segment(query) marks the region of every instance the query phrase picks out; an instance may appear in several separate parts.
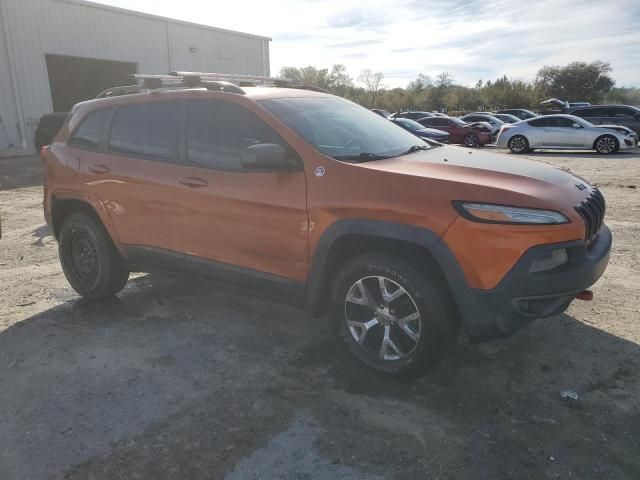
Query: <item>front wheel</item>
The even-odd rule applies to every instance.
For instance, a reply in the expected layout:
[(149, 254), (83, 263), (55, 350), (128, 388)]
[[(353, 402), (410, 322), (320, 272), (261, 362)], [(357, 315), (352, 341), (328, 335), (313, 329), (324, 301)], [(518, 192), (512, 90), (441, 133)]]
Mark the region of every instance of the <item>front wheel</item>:
[(125, 285), (129, 277), (129, 273), (101, 223), (91, 215), (81, 212), (77, 212), (68, 216), (62, 223), (58, 240), (59, 246), (59, 255), (65, 276), (72, 287), (85, 298), (96, 299), (107, 297), (119, 292)]
[(337, 280), (332, 303), (332, 316), (339, 335), (352, 355), (363, 364), (380, 372), (394, 376), (414, 377), (425, 373), (439, 363), (454, 344), (458, 331), (456, 318), (451, 302), (439, 286), (426, 275), (419, 273), (403, 260), (383, 254), (367, 254), (352, 259), (343, 269)]
[(470, 133), (464, 136), (464, 145), (467, 147), (479, 147), (480, 145), (480, 141), (477, 135), (472, 133)]
[(597, 152), (601, 154), (608, 154), (616, 152), (620, 148), (617, 140), (614, 136), (610, 135), (604, 135), (595, 140), (594, 147)]
[(524, 136), (520, 135), (514, 135), (508, 142), (508, 146), (512, 153), (518, 154), (523, 153), (529, 151), (529, 145), (528, 141)]

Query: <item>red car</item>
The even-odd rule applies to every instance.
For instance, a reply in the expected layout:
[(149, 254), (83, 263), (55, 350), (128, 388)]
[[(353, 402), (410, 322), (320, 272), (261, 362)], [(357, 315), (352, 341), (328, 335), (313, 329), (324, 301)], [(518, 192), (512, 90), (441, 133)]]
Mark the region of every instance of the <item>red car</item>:
[(417, 121), (425, 127), (438, 129), (449, 133), (449, 143), (463, 144), (468, 147), (478, 147), (492, 142), (491, 129), (481, 123), (467, 123), (455, 117), (444, 117), (437, 116), (433, 117), (423, 118)]

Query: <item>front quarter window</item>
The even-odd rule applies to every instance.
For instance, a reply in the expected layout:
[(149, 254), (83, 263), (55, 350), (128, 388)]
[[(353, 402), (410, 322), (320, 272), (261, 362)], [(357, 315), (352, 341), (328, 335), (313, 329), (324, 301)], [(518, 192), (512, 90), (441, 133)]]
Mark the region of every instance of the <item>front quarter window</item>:
[(321, 153), (340, 160), (351, 159), (359, 157), (371, 159), (391, 157), (400, 155), (417, 145), (429, 149), (429, 144), (378, 115), (347, 100), (335, 97), (321, 97), (294, 97), (260, 100), (260, 104), (294, 131)]

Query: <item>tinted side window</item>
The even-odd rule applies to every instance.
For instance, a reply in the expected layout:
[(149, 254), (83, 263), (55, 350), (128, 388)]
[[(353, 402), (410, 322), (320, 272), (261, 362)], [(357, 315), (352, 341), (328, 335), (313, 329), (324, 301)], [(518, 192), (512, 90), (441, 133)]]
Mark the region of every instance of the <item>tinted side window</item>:
[(554, 121), (554, 125), (552, 126), (561, 127), (572, 127), (574, 122), (572, 120), (565, 118), (555, 118)]
[(545, 127), (550, 125), (549, 119), (542, 118), (538, 118), (536, 119), (531, 120), (527, 123), (531, 126), (536, 127)]
[(453, 123), (451, 121), (443, 118), (437, 117), (428, 117), (430, 118), (421, 119), (421, 122), (425, 125), (433, 126), (437, 127), (438, 126), (449, 126)]
[(148, 103), (119, 107), (112, 123), (108, 149), (112, 152), (166, 161), (176, 157), (178, 135), (179, 105), (174, 102), (163, 102), (161, 103)]
[(614, 107), (610, 109), (611, 114), (609, 115), (611, 116), (623, 119), (625, 118), (630, 119), (628, 118), (632, 119), (639, 113), (627, 107)]
[(573, 114), (584, 118), (601, 117), (607, 116), (608, 112), (606, 108), (592, 108), (590, 109), (584, 109), (575, 111)]
[(83, 120), (80, 126), (76, 130), (73, 136), (69, 142), (69, 144), (75, 147), (92, 150), (98, 150), (100, 146), (100, 140), (106, 120), (111, 113), (111, 109), (102, 109), (91, 113)]
[(263, 121), (242, 106), (229, 102), (221, 101), (189, 102), (188, 110), (187, 133), (187, 158), (190, 163), (207, 168), (230, 170), (242, 170), (241, 156), (245, 148), (254, 144), (267, 143), (278, 144), (288, 149), (286, 144), (277, 133)]

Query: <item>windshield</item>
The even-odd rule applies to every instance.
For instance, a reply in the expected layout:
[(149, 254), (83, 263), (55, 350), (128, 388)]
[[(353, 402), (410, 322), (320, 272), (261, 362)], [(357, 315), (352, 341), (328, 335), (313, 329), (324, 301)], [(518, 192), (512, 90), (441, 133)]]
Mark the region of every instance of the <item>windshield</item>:
[(410, 130), (414, 131), (419, 130), (423, 130), (424, 126), (417, 122), (413, 120), (404, 118), (400, 118), (395, 120), (395, 123), (401, 124), (401, 125)]
[(456, 117), (449, 117), (449, 119), (459, 126), (463, 126), (468, 124), (464, 121)]
[(330, 97), (293, 97), (289, 98), (268, 99), (258, 102), (323, 154), (339, 159), (351, 159), (359, 157), (370, 159), (397, 156), (405, 153), (414, 146), (429, 148), (429, 144), (378, 115), (349, 101), (340, 98)]

